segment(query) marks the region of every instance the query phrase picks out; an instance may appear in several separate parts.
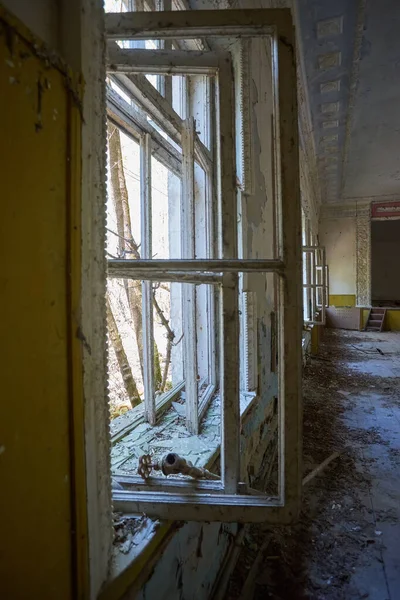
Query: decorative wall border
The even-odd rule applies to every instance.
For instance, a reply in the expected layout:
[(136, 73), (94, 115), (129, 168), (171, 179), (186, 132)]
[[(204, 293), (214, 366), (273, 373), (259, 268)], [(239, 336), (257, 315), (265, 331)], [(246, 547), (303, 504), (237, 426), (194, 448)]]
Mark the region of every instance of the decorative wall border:
[(371, 219), (376, 220), (387, 220), (400, 219), (400, 201), (391, 202), (372, 203), (371, 208)]
[(357, 210), (356, 217), (356, 293), (358, 306), (371, 306), (371, 215), (370, 206)]
[(351, 203), (339, 204), (335, 203), (329, 204), (325, 204), (321, 205), (320, 215), (320, 219), (327, 219), (350, 218), (355, 218), (358, 211), (365, 209), (370, 207), (370, 201), (363, 202)]

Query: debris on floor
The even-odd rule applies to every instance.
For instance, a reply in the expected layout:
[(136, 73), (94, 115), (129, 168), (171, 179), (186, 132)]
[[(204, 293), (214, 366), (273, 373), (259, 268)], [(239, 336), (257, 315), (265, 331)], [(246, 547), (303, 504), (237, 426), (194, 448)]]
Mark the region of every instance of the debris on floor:
[[(400, 597), (400, 395), (400, 334), (381, 333), (377, 334), (327, 330), (320, 354), (309, 362), (304, 376), (304, 432), (303, 447), (304, 477), (310, 474), (332, 454), (336, 457), (304, 487), (303, 506), (299, 522), (291, 527), (270, 527), (258, 524), (250, 527), (245, 537), (241, 553), (227, 590), (226, 600), (243, 599), (243, 590), (250, 590), (245, 599), (298, 600), (354, 600), (364, 598), (371, 600), (394, 600)], [(261, 551), (268, 540), (267, 552)], [(382, 352), (375, 352), (378, 345)]]

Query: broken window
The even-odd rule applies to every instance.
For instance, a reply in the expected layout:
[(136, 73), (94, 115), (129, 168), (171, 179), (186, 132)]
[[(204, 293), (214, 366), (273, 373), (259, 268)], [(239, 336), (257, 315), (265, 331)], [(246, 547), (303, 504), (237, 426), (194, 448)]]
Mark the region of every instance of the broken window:
[[(108, 316), (111, 356), (123, 387), (137, 405), (112, 426), (112, 467), (114, 474), (128, 465), (128, 472), (115, 478), (123, 489), (114, 490), (113, 507), (123, 512), (142, 512), (164, 518), (236, 521), (289, 520), (298, 509), (301, 474), (298, 461), (301, 342), (300, 318), (301, 304), (300, 242), (297, 232), (300, 215), (297, 146), (297, 122), (293, 35), (289, 11), (211, 11), (152, 13), (151, 3), (141, 7), (150, 12), (132, 13), (132, 6), (127, 2), (123, 13), (106, 15), (108, 48), (107, 114), (109, 120), (108, 283)], [(257, 187), (258, 170), (250, 168), (251, 158), (246, 151), (243, 108), (248, 98), (241, 82), (243, 55), (252, 43), (262, 45), (269, 60), (271, 79), (268, 83), (274, 108), (269, 139), (271, 179), (271, 232), (264, 233), (263, 249), (256, 258), (248, 255), (247, 195), (251, 186)], [(276, 496), (256, 492), (244, 481), (241, 451), (241, 416), (255, 397), (264, 368), (258, 364), (258, 347), (268, 342), (267, 330), (257, 331), (259, 307), (269, 303), (277, 397), (279, 485)], [(118, 443), (129, 438), (139, 452), (131, 456)], [(220, 466), (211, 475), (208, 468), (220, 453)], [(140, 462), (140, 476), (131, 474)], [(186, 459), (196, 456), (191, 465), (176, 455)], [(174, 477), (158, 476), (160, 470)]]

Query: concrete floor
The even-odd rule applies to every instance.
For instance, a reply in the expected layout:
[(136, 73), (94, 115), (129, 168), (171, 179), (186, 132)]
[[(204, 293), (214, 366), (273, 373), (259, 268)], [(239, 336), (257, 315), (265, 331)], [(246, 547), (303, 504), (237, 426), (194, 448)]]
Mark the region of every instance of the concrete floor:
[(249, 574), (256, 557), (268, 543), (252, 586), (249, 599), (303, 600), (400, 600), (400, 333), (379, 333), (327, 330), (319, 355), (310, 361), (305, 373), (304, 386), (304, 445), (303, 452), (304, 474), (308, 473), (335, 450), (341, 455), (304, 489), (303, 509), (299, 522), (293, 527), (272, 528), (255, 525), (248, 534), (225, 598), (243, 600), (242, 589), (248, 589)]
[[(400, 334), (392, 333), (375, 333), (363, 332), (362, 337), (366, 341), (358, 341), (353, 345), (370, 358), (359, 362), (348, 362), (348, 366), (359, 373), (377, 378), (377, 383), (382, 383), (382, 378), (387, 379), (387, 388), (383, 394), (375, 391), (372, 385), (369, 390), (348, 397), (355, 402), (344, 412), (344, 421), (350, 429), (354, 428), (377, 432), (379, 436), (377, 443), (361, 443), (355, 448), (358, 459), (355, 463), (360, 470), (368, 469), (370, 480), (367, 493), (360, 492), (360, 497), (366, 518), (371, 521), (376, 536), (379, 540), (374, 557), (365, 565), (356, 566), (352, 582), (360, 594), (360, 598), (365, 597), (371, 600), (400, 600), (400, 398), (397, 378), (400, 378)], [(395, 398), (388, 398), (387, 391), (394, 391)], [(372, 354), (378, 348), (383, 352), (383, 356), (377, 352)]]

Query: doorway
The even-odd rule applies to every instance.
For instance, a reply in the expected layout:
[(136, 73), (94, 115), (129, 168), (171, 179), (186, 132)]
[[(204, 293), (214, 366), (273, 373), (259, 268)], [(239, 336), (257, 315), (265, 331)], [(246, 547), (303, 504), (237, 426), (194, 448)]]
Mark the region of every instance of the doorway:
[(400, 220), (377, 220), (371, 222), (371, 268), (372, 288), (371, 292), (373, 306), (400, 306), (400, 265), (399, 261), (400, 253)]

